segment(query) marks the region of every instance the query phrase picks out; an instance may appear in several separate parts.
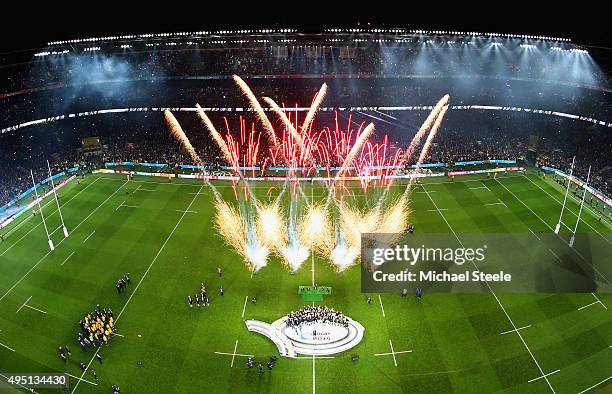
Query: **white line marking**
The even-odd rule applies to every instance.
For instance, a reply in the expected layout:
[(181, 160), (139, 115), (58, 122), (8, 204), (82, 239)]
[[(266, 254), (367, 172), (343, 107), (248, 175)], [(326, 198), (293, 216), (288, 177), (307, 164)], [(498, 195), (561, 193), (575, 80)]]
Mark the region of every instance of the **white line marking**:
[(27, 303), (32, 297), (31, 295), (18, 309), (16, 312), (16, 314), (19, 313), (19, 312)]
[(529, 383), (533, 382), (551, 375), (560, 371), (560, 369), (558, 369), (545, 375), (543, 375), (539, 377), (529, 380), (528, 383)]
[(230, 366), (230, 368), (233, 368), (235, 358), (236, 354), (237, 347), (238, 343), (238, 340), (236, 340), (235, 345), (233, 352), (232, 358)]
[(2, 343), (0, 343), (0, 347), (1, 346), (13, 352), (15, 352), (15, 350), (7, 346)]
[(75, 251), (73, 251), (60, 265), (62, 266), (74, 255)]
[(218, 352), (215, 351), (214, 354), (222, 355), (235, 356), (233, 355), (240, 357), (255, 357), (255, 355), (247, 354), (232, 353)]
[(500, 333), (500, 335), (504, 335), (509, 333), (514, 332), (527, 328), (531, 327), (531, 325), (526, 325), (528, 326), (525, 326), (511, 330), (504, 332)]
[(441, 209), (430, 209), (426, 211), (430, 212), (446, 211), (448, 210), (448, 209), (443, 208)]
[[(488, 282), (484, 282), (489, 290), (502, 310), (504, 314), (515, 330), (517, 329), (516, 325), (512, 320), (507, 312), (505, 308), (495, 293)], [(525, 347), (541, 374), (544, 375), (544, 372), (519, 331), (517, 330), (516, 333)], [(446, 218), (441, 212), (439, 212), (441, 216), (455, 237), (463, 249), (465, 247)], [(546, 376), (543, 376), (552, 392), (555, 393), (554, 389)], [(438, 208), (437, 205), (431, 196), (427, 194), (430, 200), (435, 207)], [(478, 267), (473, 260), (472, 263), (477, 270)], [(426, 190), (424, 186), (421, 185), (424, 190)], [(498, 180), (497, 182), (501, 184)], [(506, 187), (502, 185), (504, 188)]]
[[(414, 193), (422, 194), (426, 194), (426, 192), (421, 191), (417, 191)], [(433, 193), (438, 192), (434, 190), (433, 190), (428, 193)]]
[(113, 336), (124, 337), (124, 335), (116, 333), (112, 335), (115, 335)]
[[(404, 351), (399, 351), (393, 353), (395, 354), (411, 353), (413, 351), (411, 350), (406, 350)], [(382, 356), (394, 354), (390, 352), (386, 352), (388, 353), (378, 353), (373, 355), (376, 356)]]
[(596, 300), (607, 310), (608, 309), (598, 297), (593, 293), (591, 293)]
[(86, 237), (82, 243), (84, 244), (95, 232), (95, 229), (87, 238)]
[(591, 306), (600, 303), (597, 301), (594, 302), (589, 304), (582, 307), (578, 308), (578, 310), (581, 310)]
[[(183, 213), (183, 214), (178, 221), (162, 245), (138, 283), (121, 310), (117, 316), (116, 321), (118, 321), (121, 316), (128, 305), (130, 303), (133, 296), (139, 288), (141, 284), (148, 274), (148, 273), (159, 257), (167, 244), (187, 213)], [(197, 194), (192, 200), (187, 208), (189, 210), (197, 198)], [(204, 186), (205, 185), (200, 185), (200, 191)]]
[(243, 307), (242, 314), (242, 318), (244, 318), (246, 307), (248, 299), (248, 294), (245, 298), (245, 301)]
[(612, 376), (609, 376), (609, 377), (594, 385), (584, 390), (579, 392), (578, 394), (582, 394), (592, 389), (609, 380), (612, 379)]
[[(0, 257), (2, 256), (16, 245), (34, 230), (39, 227), (43, 223), (41, 222), (36, 225), (14, 243), (1, 253)], [(93, 182), (89, 184), (72, 197), (64, 204), (61, 205), (64, 206), (74, 199), (89, 187), (99, 180), (101, 178), (96, 178)], [(18, 225), (19, 226), (29, 220), (33, 216), (30, 216)], [(43, 207), (43, 208), (50, 203), (54, 201), (52, 200), (48, 201)], [(55, 210), (50, 213), (52, 214), (58, 211)], [(13, 228), (9, 233), (14, 230), (17, 228)]]
[(87, 365), (80, 378), (78, 378), (78, 380), (71, 393), (72, 394), (75, 392), (84, 376), (86, 372), (89, 368), (94, 359), (97, 355), (101, 347), (98, 347), (95, 352), (93, 356)]
[(378, 296), (380, 304), (383, 317), (385, 317), (385, 313), (384, 308), (382, 301), (381, 296), (379, 293)]
[[(522, 175), (527, 179), (533, 184), (548, 195), (560, 205), (563, 203), (555, 197), (540, 186), (528, 177), (526, 175)], [(600, 235), (603, 239), (612, 244), (612, 242), (596, 229), (593, 227), (581, 217), (580, 220), (589, 227)], [(587, 208), (594, 216), (596, 219), (599, 215), (599, 213), (593, 211), (590, 206), (585, 204)], [(577, 214), (567, 207), (567, 210), (575, 217), (577, 217)]]
[(495, 203), (488, 203), (483, 205), (485, 206), (489, 206), (500, 205), (505, 205), (503, 206), (507, 205), (502, 202), (497, 202)]
[(391, 339), (389, 339), (389, 343), (391, 348), (391, 352), (393, 357), (394, 364), (397, 368), (397, 363), (394, 350), (393, 347)]
[(148, 189), (142, 188), (139, 187), (139, 188), (134, 191), (141, 191), (154, 192), (157, 190), (152, 189)]
[(99, 383), (92, 382), (82, 378), (80, 378), (76, 376), (66, 372), (66, 374), (72, 377), (81, 381), (83, 381), (92, 385), (97, 386), (98, 384)]
[(312, 368), (313, 384), (312, 382), (313, 390), (313, 394), (317, 393), (316, 392), (316, 380), (315, 359), (315, 355), (312, 355)]
[[(316, 359), (333, 359), (336, 357), (330, 356), (316, 356)], [(312, 356), (296, 356), (296, 359), (300, 359), (311, 360), (312, 358)]]
[(178, 209), (174, 211), (178, 212), (189, 213), (193, 213), (197, 214), (198, 213), (197, 211), (187, 210), (178, 210)]
[(539, 236), (530, 229), (532, 228), (529, 228), (529, 231), (539, 240), (541, 240)]
[(116, 207), (115, 211), (116, 211), (123, 206), (123, 205), (126, 201), (124, 200), (121, 204)]
[(479, 186), (477, 187), (471, 187), (469, 188), (470, 190), (483, 189), (483, 188), (488, 190), (490, 189), (486, 186)]
[(125, 205), (125, 204), (121, 206), (124, 208), (138, 208), (138, 206), (129, 205)]
[(31, 306), (26, 304), (25, 307), (26, 307), (39, 312), (45, 314), (46, 314), (48, 313), (44, 311)]
[[(536, 216), (541, 221), (553, 232), (554, 232), (553, 228), (536, 213), (519, 198), (510, 190), (498, 180), (496, 180), (499, 184), (524, 206)], [(612, 285), (612, 284), (603, 273), (597, 269), (593, 264), (589, 266), (600, 275), (608, 284)], [(576, 253), (581, 259), (587, 263), (589, 263), (574, 247), (569, 248)], [(566, 245), (570, 245), (564, 239), (557, 235)]]
[(561, 261), (560, 257), (551, 249), (549, 248), (548, 250), (553, 254), (558, 261)]

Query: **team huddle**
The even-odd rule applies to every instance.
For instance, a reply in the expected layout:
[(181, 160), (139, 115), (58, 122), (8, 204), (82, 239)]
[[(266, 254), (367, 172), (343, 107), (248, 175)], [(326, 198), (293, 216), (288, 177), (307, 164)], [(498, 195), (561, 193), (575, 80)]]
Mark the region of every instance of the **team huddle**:
[(99, 303), (93, 312), (87, 314), (79, 323), (83, 332), (78, 334), (78, 340), (82, 348), (85, 349), (91, 347), (100, 346), (103, 344), (108, 344), (109, 339), (114, 335), (114, 323), (112, 310), (103, 308), (101, 309)]
[(288, 315), (286, 325), (292, 327), (298, 327), (305, 323), (319, 322), (337, 324), (348, 328), (348, 319), (343, 313), (335, 311), (334, 309), (324, 306), (307, 306), (297, 311), (291, 311)]

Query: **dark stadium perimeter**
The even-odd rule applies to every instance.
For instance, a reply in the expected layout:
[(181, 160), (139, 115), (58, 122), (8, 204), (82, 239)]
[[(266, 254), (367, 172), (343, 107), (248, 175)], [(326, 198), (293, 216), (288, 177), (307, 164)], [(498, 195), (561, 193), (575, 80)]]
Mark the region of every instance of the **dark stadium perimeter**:
[[(209, 191), (200, 183), (187, 181), (161, 182), (140, 176), (128, 183), (123, 176), (95, 175), (86, 177), (80, 184), (73, 182), (61, 191), (62, 211), (71, 235), (65, 240), (56, 233), (56, 252), (48, 253), (40, 221), (30, 218), (0, 245), (0, 372), (66, 371), (73, 375), (70, 392), (107, 392), (114, 383), (127, 392), (221, 392), (285, 392), (289, 384), (294, 392), (449, 392), (573, 392), (608, 390), (610, 382), (612, 320), (608, 309), (612, 300), (609, 294), (509, 294), (483, 295), (427, 294), (420, 300), (395, 294), (370, 295), (374, 302), (369, 306), (359, 288), (359, 272), (355, 267), (341, 274), (335, 273), (324, 257), (315, 256), (315, 283), (332, 286), (333, 292), (324, 303), (361, 322), (367, 330), (363, 342), (352, 352), (329, 358), (279, 359), (273, 371), (262, 374), (242, 367), (249, 353), (262, 363), (277, 352), (270, 341), (246, 331), (242, 320), (250, 317), (269, 322), (303, 305), (297, 292), (298, 286), (312, 283), (308, 263), (291, 276), (275, 257), (253, 278), (233, 250), (223, 246), (212, 226), (213, 209)], [(490, 179), (480, 176), (426, 181), (411, 194), (411, 221), (419, 232), (463, 233), (492, 231), (532, 235), (535, 244), (539, 233), (550, 233), (557, 220), (563, 196), (562, 191), (552, 180), (530, 173)], [(91, 350), (83, 353), (76, 344), (77, 322), (97, 304), (114, 309), (119, 337), (112, 339), (110, 346), (99, 351), (105, 361), (100, 365)], [(611, 229), (586, 210), (578, 230), (610, 240)], [(211, 307), (188, 308), (185, 298), (196, 291), (204, 280), (212, 300)], [(125, 294), (118, 296), (113, 283), (127, 272), (133, 279)], [(57, 346), (68, 345), (73, 352), (65, 366), (58, 356)], [(60, 224), (52, 204), (44, 208), (51, 228)], [(574, 223), (577, 201), (570, 200), (566, 223)], [(78, 362), (90, 363), (99, 379), (78, 369)], [(554, 253), (563, 257), (568, 248), (561, 239)], [(231, 190), (218, 185), (225, 199), (231, 200)], [(226, 291), (222, 298), (216, 291), (221, 285)], [(225, 270), (221, 279), (216, 271), (220, 265)], [(351, 354), (360, 355), (359, 361), (351, 362)], [(500, 200), (506, 205), (485, 205)], [(256, 295), (256, 305), (246, 301)]]

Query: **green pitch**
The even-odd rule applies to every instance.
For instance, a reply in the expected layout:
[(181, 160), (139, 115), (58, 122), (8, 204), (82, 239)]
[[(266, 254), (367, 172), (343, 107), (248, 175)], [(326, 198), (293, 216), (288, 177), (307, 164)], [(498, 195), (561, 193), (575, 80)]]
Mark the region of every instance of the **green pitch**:
[[(199, 183), (140, 177), (126, 184), (124, 176), (94, 175), (61, 189), (62, 212), (71, 236), (64, 240), (60, 230), (53, 234), (56, 250), (49, 253), (40, 217), (24, 217), (12, 226), (0, 248), (0, 372), (67, 372), (73, 375), (69, 392), (108, 393), (114, 383), (126, 393), (281, 392), (307, 393), (374, 392), (450, 392), (571, 393), (612, 389), (612, 297), (608, 294), (471, 295), (427, 294), (420, 300), (395, 294), (361, 294), (358, 266), (338, 275), (321, 256), (315, 256), (315, 284), (334, 288), (324, 304), (344, 312), (365, 326), (365, 338), (355, 349), (331, 358), (279, 359), (271, 372), (244, 369), (245, 355), (253, 355), (264, 364), (277, 351), (265, 337), (247, 331), (242, 319), (252, 318), (270, 322), (305, 304), (296, 289), (312, 282), (310, 260), (293, 276), (273, 256), (267, 267), (252, 277), (236, 253), (224, 246), (211, 226), (214, 214), (211, 192)], [(486, 232), (526, 233), (551, 232), (558, 218), (564, 193), (552, 180), (530, 175), (512, 174), (495, 180), (477, 176), (432, 179), (417, 187), (411, 197), (411, 222), (418, 232)], [(114, 310), (118, 336), (99, 351), (103, 364), (94, 359), (94, 351), (83, 352), (76, 341), (79, 320), (97, 304)], [(587, 208), (578, 229), (612, 241), (610, 225)], [(195, 294), (203, 280), (212, 303), (209, 307), (187, 307), (186, 296)], [(61, 224), (52, 201), (44, 207), (50, 232)], [(127, 272), (133, 278), (125, 293), (118, 295), (114, 283)], [(57, 347), (68, 345), (72, 352), (66, 366), (58, 356)], [(98, 379), (78, 368), (81, 361), (97, 371)], [(228, 184), (217, 184), (227, 200), (233, 198)], [(577, 214), (579, 204), (570, 197), (569, 210)], [(575, 223), (574, 213), (567, 213), (566, 223)], [(255, 190), (266, 199), (267, 186)], [(317, 185), (313, 195), (322, 195), (324, 190)], [(217, 294), (221, 285), (226, 295)]]

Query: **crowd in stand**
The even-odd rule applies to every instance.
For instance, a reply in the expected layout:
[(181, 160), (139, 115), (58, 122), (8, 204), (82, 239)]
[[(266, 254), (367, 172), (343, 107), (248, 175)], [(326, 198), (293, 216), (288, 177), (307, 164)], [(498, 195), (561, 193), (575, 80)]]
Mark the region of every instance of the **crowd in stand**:
[[(164, 171), (173, 171), (178, 164), (195, 164), (170, 135), (161, 113), (149, 114), (116, 114), (70, 120), (66, 128), (60, 122), (17, 131), (14, 135), (1, 137), (7, 143), (0, 146), (0, 153), (7, 159), (0, 161), (0, 206), (32, 186), (29, 168), (34, 169), (34, 175), (37, 182), (48, 177), (45, 159), (49, 158), (53, 174), (82, 162), (95, 161), (100, 165), (105, 162), (145, 162), (168, 164)], [(451, 111), (446, 117), (426, 158), (425, 163), (449, 163), (464, 161), (497, 159), (520, 160), (527, 157), (531, 135), (537, 137), (535, 149), (539, 162), (568, 172), (573, 157), (577, 156), (574, 174), (586, 180), (588, 166), (592, 165), (590, 184), (602, 192), (609, 194), (612, 171), (609, 154), (612, 149), (612, 136), (597, 126), (584, 126), (572, 121), (516, 112), (470, 111)], [(383, 134), (388, 134), (394, 148), (407, 147), (427, 112), (415, 112), (393, 113), (396, 120), (384, 123), (356, 113), (350, 114), (352, 125), (372, 121), (378, 126), (372, 140), (381, 139)], [(192, 113), (176, 114), (202, 161), (211, 167), (210, 173), (225, 163), (218, 148)], [(81, 137), (99, 135), (103, 143), (102, 154), (96, 157), (87, 157), (79, 150)], [(324, 127), (334, 121), (333, 115), (320, 113), (313, 127)], [(339, 111), (338, 120), (343, 125), (349, 125), (349, 113)], [(216, 115), (211, 118), (218, 124), (224, 124), (223, 116)], [(262, 139), (261, 154), (262, 159), (267, 149), (265, 139)], [(229, 124), (238, 122), (236, 117), (228, 117)], [(61, 143), (48, 143), (49, 137)], [(406, 164), (415, 164), (416, 156)], [(248, 120), (257, 123), (256, 119), (252, 118)]]
[(326, 306), (307, 306), (297, 311), (291, 311), (287, 316), (286, 325), (289, 327), (299, 327), (305, 324), (318, 322), (334, 324), (348, 327), (348, 319), (344, 314)]
[[(48, 88), (0, 97), (0, 110), (3, 114), (0, 129), (40, 118), (112, 108), (140, 107), (155, 108), (193, 107), (196, 102), (205, 107), (244, 107), (248, 104), (229, 76), (235, 72), (246, 77), (266, 75), (266, 78), (252, 78), (247, 80), (256, 96), (268, 96), (287, 106), (308, 104), (324, 80), (329, 86), (323, 106), (340, 107), (432, 105), (448, 92), (453, 106), (478, 104), (541, 109), (581, 115), (607, 121), (612, 119), (609, 93), (600, 89), (577, 87), (551, 71), (556, 65), (537, 58), (524, 62), (513, 62), (511, 56), (501, 68), (478, 57), (450, 58), (429, 55), (424, 69), (410, 50), (359, 49), (349, 56), (338, 48), (312, 57), (305, 48), (292, 50), (286, 60), (271, 48), (254, 50), (200, 51), (196, 53), (177, 51), (145, 52), (128, 56), (105, 56), (97, 59), (70, 57), (63, 62), (44, 62), (31, 67), (28, 84), (13, 87)], [(179, 164), (193, 164), (169, 134), (161, 113), (148, 111), (104, 114), (70, 118), (8, 131), (0, 136), (0, 207), (31, 186), (30, 168), (38, 181), (47, 177), (46, 160), (50, 161), (53, 174), (83, 161), (94, 160), (98, 163), (130, 161), (163, 163), (172, 168)], [(539, 136), (537, 154), (541, 163), (567, 170), (573, 156), (577, 156), (575, 173), (586, 179), (589, 164), (593, 166), (592, 184), (607, 194), (612, 173), (608, 154), (611, 149), (609, 127), (547, 115), (492, 111), (453, 110), (448, 113), (427, 158), (427, 163), (498, 159), (518, 159), (526, 156), (530, 134)], [(348, 123), (375, 122), (377, 135), (388, 134), (396, 147), (407, 146), (428, 110), (388, 112), (389, 117), (373, 111), (356, 110), (351, 112), (339, 112), (338, 120), (344, 129)], [(218, 149), (192, 112), (175, 112), (204, 163), (216, 167), (225, 164)], [(80, 152), (81, 138), (98, 135), (104, 144), (101, 155), (93, 159)], [(239, 114), (208, 112), (221, 132), (225, 132), (225, 118), (235, 133)], [(334, 125), (333, 112), (319, 112), (313, 128)], [(537, 80), (551, 75), (560, 77), (559, 83)], [(102, 73), (103, 66), (118, 72), (119, 77)], [(92, 77), (122, 82), (90, 83)], [(257, 122), (253, 118), (243, 113), (247, 122)], [(260, 152), (266, 152), (267, 146), (263, 140)], [(8, 78), (17, 86), (20, 78)], [(47, 86), (58, 82), (66, 83), (55, 87)], [(337, 78), (320, 78), (333, 73)], [(303, 78), (285, 78), (289, 75), (299, 75)], [(600, 81), (606, 87), (609, 81)]]

